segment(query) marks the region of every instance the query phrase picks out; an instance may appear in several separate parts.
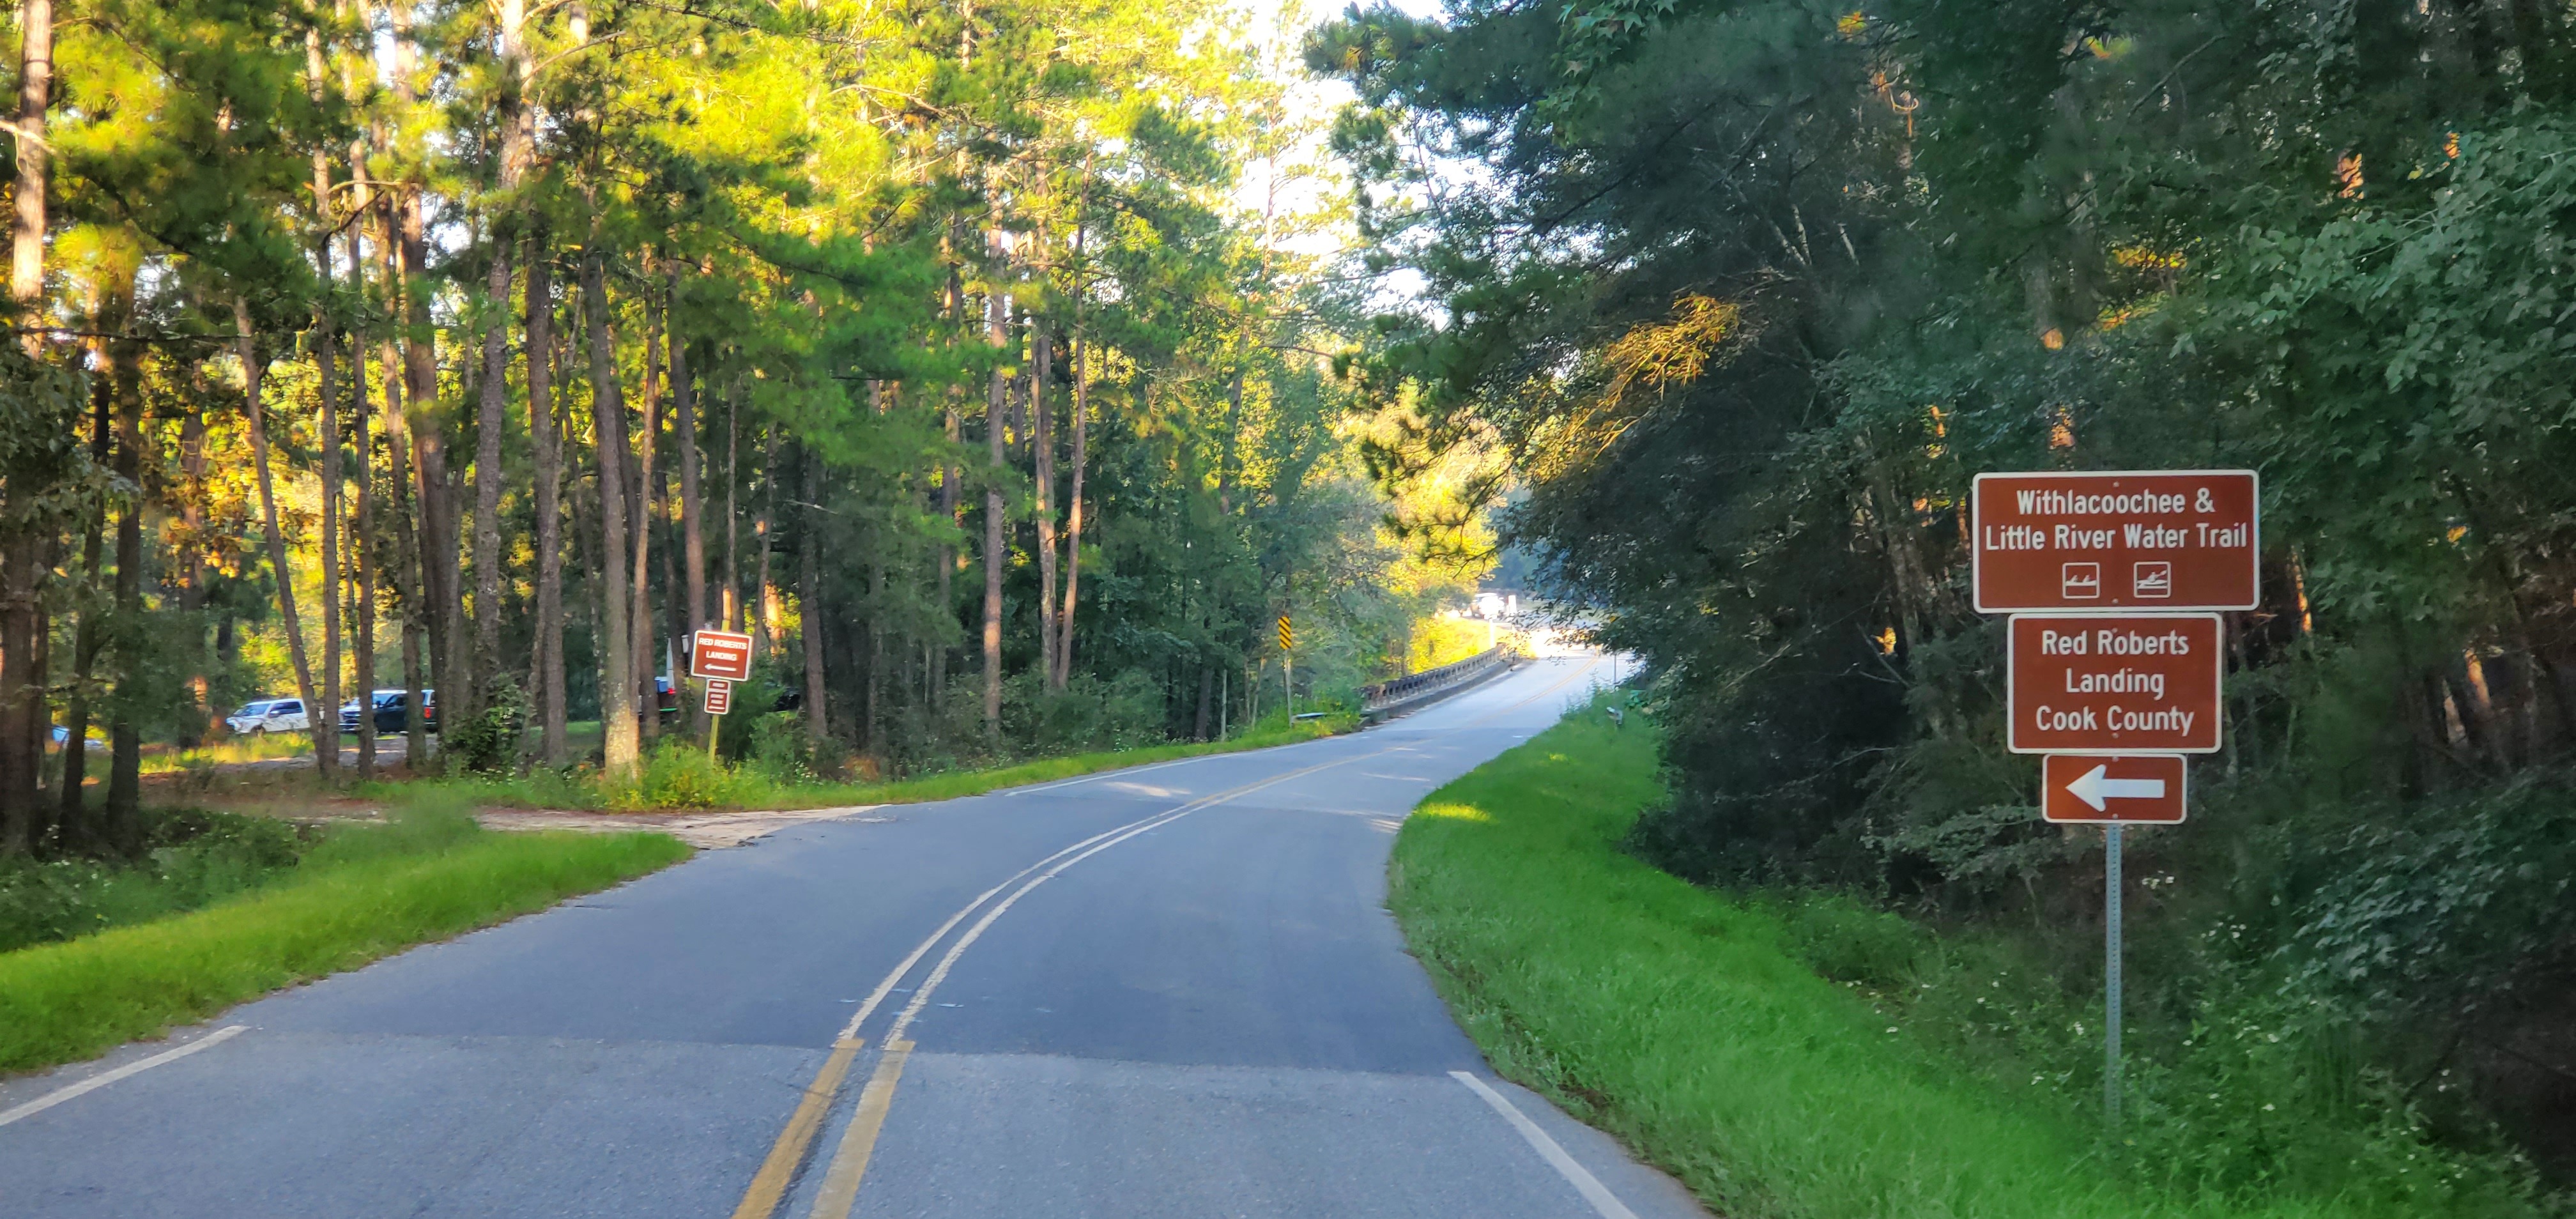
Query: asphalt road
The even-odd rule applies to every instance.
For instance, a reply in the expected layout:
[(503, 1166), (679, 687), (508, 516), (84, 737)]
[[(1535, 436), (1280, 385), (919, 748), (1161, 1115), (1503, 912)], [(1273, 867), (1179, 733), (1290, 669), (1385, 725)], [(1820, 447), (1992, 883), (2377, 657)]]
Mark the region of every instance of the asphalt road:
[(13, 1120), (12, 1109), (173, 1048), (136, 1045), (101, 1062), (0, 1085), (0, 1212), (12, 1216), (589, 1216), (1386, 1216), (1560, 1219), (1703, 1216), (1680, 1189), (1533, 1095), (1496, 1080), (1444, 1011), (1383, 907), (1385, 853), (1401, 818), (1424, 793), (1546, 726), (1605, 669), (1576, 658), (1547, 660), (1393, 724), (1342, 738), (1183, 762), (802, 826), (545, 913), (247, 1005), (173, 1040), (183, 1048), (238, 1026), (230, 1036)]

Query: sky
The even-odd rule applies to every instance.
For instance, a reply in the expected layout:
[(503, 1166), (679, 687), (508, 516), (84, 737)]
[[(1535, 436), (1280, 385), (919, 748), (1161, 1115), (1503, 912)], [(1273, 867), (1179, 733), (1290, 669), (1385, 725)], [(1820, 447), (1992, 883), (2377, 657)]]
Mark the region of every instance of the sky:
[[(1292, 123), (1301, 130), (1298, 144), (1279, 159), (1283, 174), (1273, 175), (1273, 166), (1257, 163), (1248, 167), (1234, 194), (1237, 205), (1256, 215), (1271, 203), (1284, 215), (1314, 212), (1346, 196), (1350, 186), (1335, 168), (1321, 175), (1298, 172), (1301, 166), (1330, 165), (1325, 143), (1332, 114), (1353, 100), (1353, 92), (1341, 82), (1309, 76), (1299, 65), (1298, 53), (1305, 31), (1342, 13), (1355, 0), (1239, 0), (1235, 5), (1234, 33), (1262, 50), (1262, 59), (1280, 67), (1287, 81)], [(1284, 239), (1278, 248), (1301, 255), (1327, 255), (1352, 239), (1346, 225)], [(1396, 9), (1416, 17), (1436, 17), (1441, 11), (1439, 0), (1387, 0)], [(1416, 295), (1410, 272), (1400, 271), (1379, 288), (1408, 300)]]

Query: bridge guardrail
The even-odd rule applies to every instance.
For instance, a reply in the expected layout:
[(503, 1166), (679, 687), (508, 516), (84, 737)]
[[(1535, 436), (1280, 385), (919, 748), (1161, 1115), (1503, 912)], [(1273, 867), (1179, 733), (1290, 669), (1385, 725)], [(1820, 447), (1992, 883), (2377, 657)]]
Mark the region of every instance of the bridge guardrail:
[(1500, 645), (1461, 661), (1361, 688), (1363, 718), (1374, 719), (1429, 700), (1439, 695), (1484, 679), (1511, 666), (1519, 657), (1510, 645)]

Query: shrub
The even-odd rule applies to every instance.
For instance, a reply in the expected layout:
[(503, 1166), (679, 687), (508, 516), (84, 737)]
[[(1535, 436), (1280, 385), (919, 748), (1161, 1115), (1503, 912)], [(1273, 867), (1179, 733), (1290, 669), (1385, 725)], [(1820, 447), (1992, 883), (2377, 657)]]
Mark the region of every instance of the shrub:
[[(791, 784), (815, 781), (819, 774), (817, 755), (811, 735), (805, 729), (801, 713), (796, 711), (781, 711), (748, 717), (747, 745), (740, 760), (774, 782)], [(728, 731), (726, 738), (731, 739), (735, 735)]]
[(317, 837), (315, 832), (278, 819), (187, 809), (147, 814), (143, 854), (132, 860), (55, 859), (45, 861), (0, 857), (0, 951), (66, 939), (199, 908), (259, 887), (295, 866)]
[(527, 714), (526, 698), (515, 682), (504, 679), (491, 690), (488, 703), (476, 715), (442, 727), (442, 747), (452, 766), (470, 773), (499, 774), (515, 771), (520, 758)]
[(629, 809), (682, 809), (732, 807), (755, 802), (766, 787), (757, 776), (729, 769), (719, 761), (710, 759), (701, 744), (669, 739), (651, 754), (635, 787), (607, 794), (610, 807)]

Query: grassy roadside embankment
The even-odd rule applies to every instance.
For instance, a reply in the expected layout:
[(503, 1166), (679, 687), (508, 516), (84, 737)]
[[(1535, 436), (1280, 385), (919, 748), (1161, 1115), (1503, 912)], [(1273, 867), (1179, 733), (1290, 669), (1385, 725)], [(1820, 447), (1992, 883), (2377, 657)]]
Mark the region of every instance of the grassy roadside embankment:
[(836, 781), (784, 776), (754, 760), (731, 766), (709, 762), (699, 748), (684, 741), (669, 743), (648, 757), (643, 772), (633, 784), (610, 784), (591, 771), (536, 771), (524, 776), (459, 776), (356, 788), (360, 796), (409, 800), (430, 792), (487, 807), (621, 811), (688, 809), (790, 810), (936, 801), (1180, 759), (1299, 743), (1351, 730), (1358, 717), (1338, 713), (1320, 719), (1292, 722), (1274, 718), (1238, 736), (1218, 741), (1173, 743), (1044, 757), (887, 780)]
[(352, 968), (412, 946), (494, 924), (660, 868), (690, 853), (680, 842), (659, 834), (483, 833), (460, 814), (420, 812), (416, 823), (336, 828), (277, 881), (195, 912), (110, 929), (72, 940), (0, 953), (0, 1071), (20, 1071), (87, 1058), (123, 1042), (155, 1035), (292, 983)]
[(1390, 865), (1390, 906), (1453, 1012), (1500, 1073), (1539, 1090), (1665, 1168), (1728, 1219), (1931, 1219), (2145, 1219), (2163, 1216), (2338, 1217), (2368, 1213), (2326, 1200), (2277, 1200), (2249, 1210), (2215, 1198), (2175, 1199), (2119, 1180), (2101, 1162), (2095, 1127), (2047, 1100), (2023, 1102), (1939, 1058), (1857, 995), (1818, 976), (1787, 947), (1787, 930), (1776, 912), (1686, 883), (1622, 852), (1618, 846), (1641, 808), (1662, 798), (1653, 728), (1637, 720), (1617, 731), (1599, 714), (1579, 714), (1429, 796), (1401, 831)]

